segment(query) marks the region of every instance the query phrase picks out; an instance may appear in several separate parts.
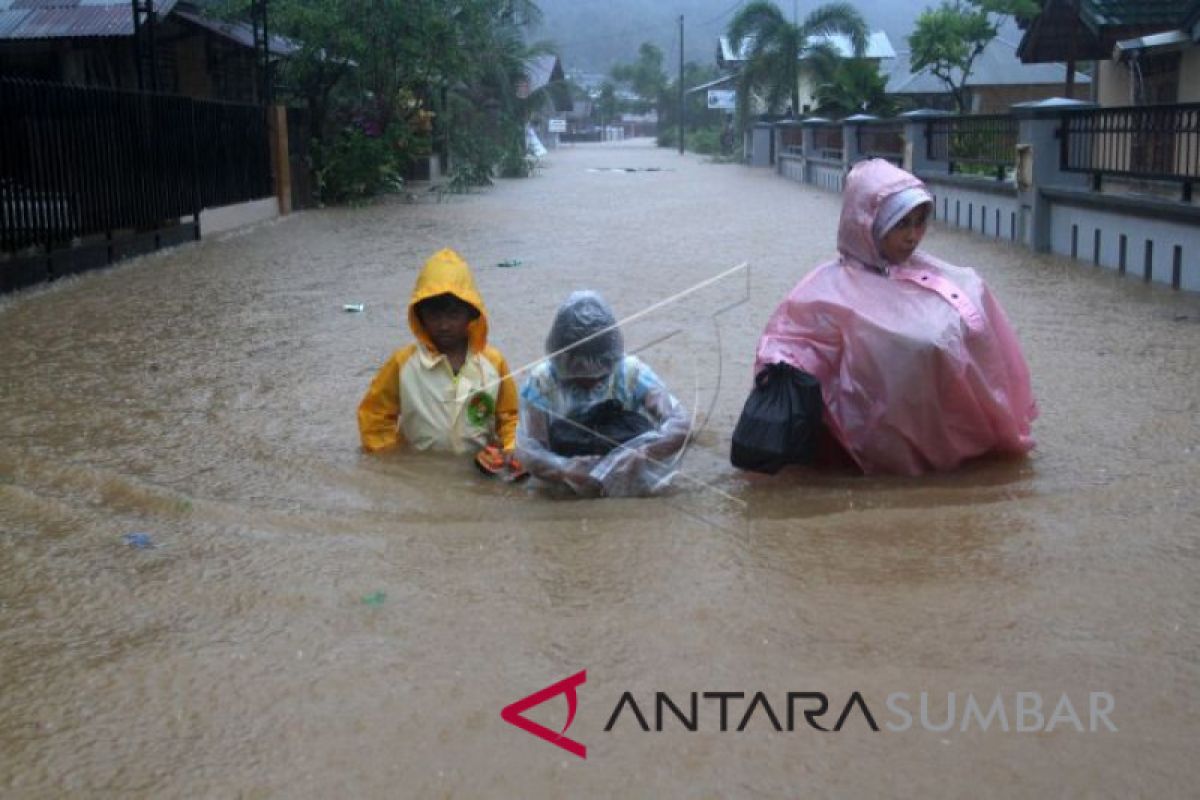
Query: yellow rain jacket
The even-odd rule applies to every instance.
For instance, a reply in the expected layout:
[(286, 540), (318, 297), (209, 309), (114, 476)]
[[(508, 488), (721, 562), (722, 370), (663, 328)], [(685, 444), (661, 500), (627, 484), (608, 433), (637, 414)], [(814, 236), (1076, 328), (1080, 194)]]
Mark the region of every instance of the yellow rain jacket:
[[(443, 249), (428, 259), (417, 280), (408, 305), (408, 323), (418, 342), (397, 350), (377, 374), (357, 410), (362, 445), (368, 452), (387, 449), (407, 442), (418, 450), (432, 449), (461, 453), (497, 443), (506, 451), (514, 449), (518, 417), (517, 393), (502, 353), (487, 344), (488, 316), (467, 264), (453, 249)], [(414, 307), (423, 300), (448, 292), (477, 308), (479, 315), (468, 327), (468, 357), (456, 376), (445, 355), (438, 351), (421, 324)]]

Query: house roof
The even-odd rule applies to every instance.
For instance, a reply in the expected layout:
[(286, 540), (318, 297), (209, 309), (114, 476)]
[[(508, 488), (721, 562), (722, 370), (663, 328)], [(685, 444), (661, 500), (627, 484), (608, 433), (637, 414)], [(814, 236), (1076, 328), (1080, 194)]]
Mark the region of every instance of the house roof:
[[(135, 33), (130, 0), (0, 0), (0, 39), (29, 39), (130, 36)], [(157, 0), (155, 10), (161, 20), (176, 4), (176, 0)]]
[(1183, 28), (1200, 13), (1200, 0), (1043, 0), (1041, 13), (1018, 21), (1025, 32), (1018, 47), (1018, 54), (1025, 63), (1036, 63), (1074, 58), (1078, 60), (1091, 59), (1105, 60), (1110, 59), (1115, 42), (1140, 36)]
[(722, 87), (727, 87), (733, 84), (736, 79), (736, 75), (726, 75), (716, 79), (687, 89), (686, 93), (690, 94), (695, 92)]
[[(241, 22), (228, 22), (178, 8), (174, 15), (247, 48), (254, 48), (254, 33), (251, 25)], [(297, 52), (301, 49), (299, 44), (285, 37), (272, 34), (270, 38), (270, 52), (279, 55), (290, 55)]]
[(526, 75), (528, 79), (528, 89), (530, 93), (535, 92), (555, 80), (560, 81), (564, 80), (564, 73), (558, 56), (551, 54), (533, 57), (526, 64)]
[[(885, 32), (881, 31), (873, 31), (868, 34), (867, 46), (863, 57), (874, 59), (894, 58), (896, 54)], [(741, 46), (736, 53), (728, 37), (723, 35), (719, 39), (720, 60), (725, 63), (735, 64), (745, 61), (749, 51), (751, 42), (750, 38), (743, 39)], [(843, 58), (854, 57), (853, 48), (848, 37), (840, 34), (812, 37), (811, 43), (826, 43), (832, 45)]]
[[(998, 86), (1023, 86), (1063, 84), (1066, 76), (1066, 66), (1060, 63), (1024, 64), (1016, 57), (1016, 45), (998, 36), (990, 42), (977, 59), (967, 80), (967, 87)], [(899, 56), (887, 83), (886, 92), (890, 94), (940, 94), (948, 91), (945, 84), (931, 73), (928, 67), (913, 73), (910, 68), (909, 53)], [(1090, 83), (1090, 77), (1076, 71), (1076, 84)], [(962, 72), (956, 70), (953, 77), (959, 80)]]
[(1175, 26), (1181, 23), (1184, 17), (1198, 5), (1194, 0), (1079, 0), (1080, 19), (1093, 30), (1098, 30), (1103, 27)]

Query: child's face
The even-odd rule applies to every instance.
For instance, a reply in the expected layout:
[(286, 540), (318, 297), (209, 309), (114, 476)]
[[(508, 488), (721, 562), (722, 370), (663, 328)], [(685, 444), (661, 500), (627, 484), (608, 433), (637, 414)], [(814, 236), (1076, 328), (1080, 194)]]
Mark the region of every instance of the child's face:
[(430, 339), (440, 352), (453, 352), (461, 349), (466, 345), (469, 325), (475, 315), (470, 305), (455, 298), (445, 302), (439, 297), (418, 304), (416, 308), (417, 316)]
[(889, 264), (900, 264), (906, 261), (917, 248), (926, 232), (930, 206), (927, 202), (913, 209), (885, 235), (880, 243), (881, 254)]

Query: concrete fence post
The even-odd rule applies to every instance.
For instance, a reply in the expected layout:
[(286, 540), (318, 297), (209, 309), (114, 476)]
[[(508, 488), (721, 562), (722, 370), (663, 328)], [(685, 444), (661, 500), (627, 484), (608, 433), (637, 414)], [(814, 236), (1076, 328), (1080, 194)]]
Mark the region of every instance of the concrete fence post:
[(827, 122), (826, 119), (818, 117), (810, 117), (805, 119), (801, 122), (802, 130), (802, 142), (803, 156), (807, 160), (818, 156), (815, 141), (815, 128), (823, 123)]
[(1043, 187), (1087, 188), (1088, 176), (1082, 173), (1070, 173), (1062, 171), (1061, 158), (1062, 143), (1058, 136), (1062, 110), (1098, 107), (1093, 103), (1062, 98), (1052, 98), (1045, 100), (1012, 105), (1012, 112), (1018, 122), (1017, 151), (1016, 155), (1019, 220), (1019, 238), (1037, 252), (1051, 251), (1050, 202), (1040, 193)]
[(847, 173), (854, 164), (863, 157), (860, 147), (859, 134), (863, 124), (879, 119), (875, 116), (866, 114), (857, 114), (843, 119), (843, 171)]
[(929, 121), (954, 115), (950, 112), (931, 109), (919, 109), (899, 115), (904, 123), (904, 168), (913, 174), (930, 173), (949, 173), (949, 162), (937, 161), (929, 158), (927, 133)]
[(801, 122), (802, 133), (803, 166), (802, 171), (804, 183), (814, 184), (812, 159), (821, 157), (816, 144), (816, 129), (830, 121), (825, 118), (819, 117), (808, 117)]

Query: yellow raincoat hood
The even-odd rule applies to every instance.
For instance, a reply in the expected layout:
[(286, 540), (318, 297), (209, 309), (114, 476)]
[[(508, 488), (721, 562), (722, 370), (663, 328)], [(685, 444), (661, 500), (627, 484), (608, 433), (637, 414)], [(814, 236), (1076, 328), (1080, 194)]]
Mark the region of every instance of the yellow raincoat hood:
[(425, 264), (416, 282), (408, 306), (408, 323), (414, 335), (426, 350), (436, 352), (436, 348), (420, 322), (415, 307), (421, 301), (439, 295), (449, 293), (466, 302), (478, 310), (479, 316), (470, 323), (468, 329), (468, 347), (471, 352), (482, 352), (487, 343), (488, 325), (488, 315), (468, 265), (456, 251), (446, 248), (435, 253)]

